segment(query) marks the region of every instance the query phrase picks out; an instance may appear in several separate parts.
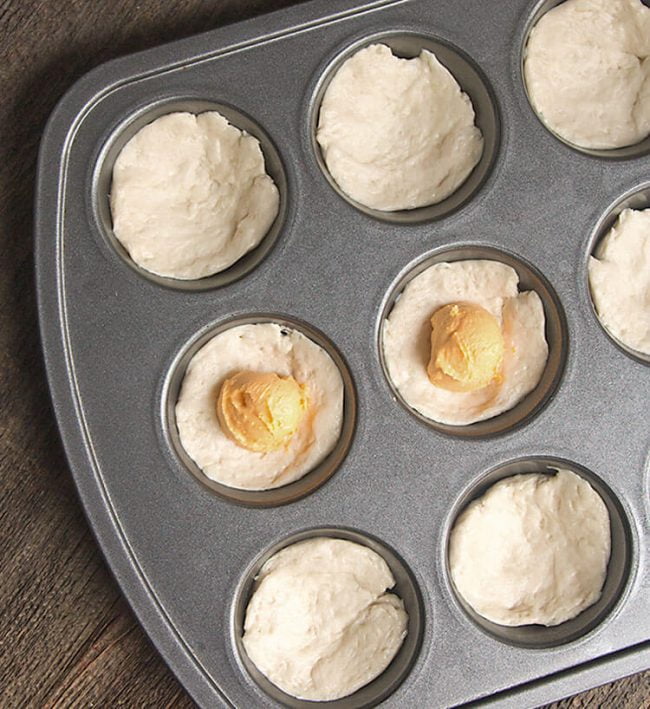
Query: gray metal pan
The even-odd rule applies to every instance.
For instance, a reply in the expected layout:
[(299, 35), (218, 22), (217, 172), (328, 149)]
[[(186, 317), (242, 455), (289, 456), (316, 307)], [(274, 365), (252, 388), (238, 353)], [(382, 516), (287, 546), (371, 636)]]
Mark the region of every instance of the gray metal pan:
[[(122, 589), (158, 649), (200, 706), (276, 706), (280, 699), (247, 666), (238, 649), (242, 611), (256, 567), (269, 551), (310, 530), (365, 540), (394, 559), (399, 592), (412, 600), (414, 651), (373, 687), (341, 703), (351, 708), (381, 700), (394, 707), (446, 706), (483, 701), (501, 706), (532, 706), (650, 666), (648, 408), (650, 389), (647, 364), (619, 348), (601, 328), (591, 306), (586, 276), (587, 257), (612, 214), (631, 198), (636, 206), (648, 206), (647, 144), (616, 158), (580, 153), (548, 133), (530, 108), (521, 77), (521, 52), (531, 19), (548, 5), (521, 0), (500, 4), (411, 0), (358, 3), (338, 0), (305, 4), (115, 61), (94, 70), (72, 88), (52, 114), (41, 147), (36, 208), (37, 285), (43, 346), (57, 419), (79, 493), (96, 537)], [(232, 500), (198, 481), (175, 446), (170, 404), (187, 351), (214, 327), (260, 315), (304, 326), (331, 345), (351, 374), (347, 400), (350, 447), (336, 459), (334, 469), (292, 499)], [(524, 283), (549, 287), (547, 338), (557, 353), (557, 370), (521, 417), (465, 435), (430, 427), (398, 401), (382, 370), (379, 344), (382, 316), (411, 272), (427, 259), (489, 253), (515, 264)], [(283, 197), (282, 215), (262, 249), (219, 278), (184, 287), (147, 276), (129, 263), (112, 238), (106, 209), (111, 160), (129, 132), (167, 109), (200, 110), (217, 105), (260, 139)], [(591, 477), (617, 519), (611, 583), (603, 607), (580, 628), (547, 640), (498, 637), (470, 616), (456, 598), (447, 573), (446, 538), (456, 513), (488, 481), (531, 464), (543, 467), (560, 458)], [(491, 154), (463, 197), (433, 210), (384, 218), (358, 208), (339, 195), (323, 171), (313, 134), (318, 98), (329, 71), (349, 50), (374, 39), (390, 42), (402, 54), (433, 42), (475, 103)]]

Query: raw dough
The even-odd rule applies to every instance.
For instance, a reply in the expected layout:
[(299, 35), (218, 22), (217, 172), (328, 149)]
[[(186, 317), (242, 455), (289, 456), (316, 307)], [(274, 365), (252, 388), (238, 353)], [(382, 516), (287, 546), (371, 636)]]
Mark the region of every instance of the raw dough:
[(598, 600), (605, 580), (610, 551), (610, 527), (608, 511), (601, 498), (583, 478), (567, 470), (558, 470), (557, 474), (524, 474), (507, 478), (495, 484), (480, 498), (470, 504), (457, 520), (451, 533), (449, 545), (449, 561), (451, 576), (458, 592), (477, 613), (498, 624), (512, 626), (531, 624), (557, 625), (574, 617)]
[(650, 355), (650, 209), (639, 211), (625, 208), (621, 213), (616, 223), (597, 247), (594, 257), (589, 258), (589, 279), (592, 296), (599, 317), (603, 325), (617, 339), (632, 349)]
[(396, 583), (384, 559), (369, 548), (346, 540), (326, 538), (316, 538), (291, 545), (270, 558), (261, 569), (246, 614), (243, 643), (248, 656), (268, 679), (288, 694), (308, 700), (327, 701), (349, 695), (381, 674), (397, 653), (407, 632), (407, 616), (401, 599), (388, 591)]
[(179, 279), (198, 279), (226, 269), (258, 244), (266, 234), (278, 213), (279, 195), (274, 182), (265, 172), (264, 160), (258, 140), (233, 126), (219, 113), (212, 111), (196, 115), (188, 113), (170, 113), (155, 120), (136, 133), (124, 147), (115, 161), (111, 191), (111, 205), (114, 233), (136, 264), (158, 275)]
[[(402, 292), (384, 324), (382, 333), (384, 356), (389, 377), (407, 404), (432, 420), (452, 425), (466, 425), (495, 416), (511, 408), (537, 386), (544, 370), (548, 354), (548, 346), (545, 339), (545, 321), (543, 307), (539, 296), (533, 291), (518, 293), (518, 276), (514, 269), (499, 262), (487, 260), (467, 260), (433, 265), (411, 280)], [(430, 355), (431, 316), (441, 307), (453, 302), (464, 302), (480, 305), (495, 317), (501, 326), (505, 342), (501, 380), (475, 391), (452, 391), (433, 385), (426, 374)]]
[(466, 179), (479, 160), (483, 150), (483, 139), (480, 131), (474, 124), (474, 111), (470, 100), (447, 69), (442, 66), (433, 53), (423, 50), (419, 57), (407, 60), (396, 57), (386, 45), (374, 44), (360, 50), (342, 64), (325, 91), (320, 110), (317, 138), (328, 170), (341, 189), (354, 200), (373, 209), (388, 211), (414, 208), (439, 202), (456, 190)]
[(550, 129), (569, 142), (585, 148), (598, 149), (612, 149), (638, 143), (650, 133), (650, 10), (639, 0), (567, 0), (546, 13), (531, 31), (526, 50), (524, 68), (525, 80), (532, 105)]
[[(197, 352), (188, 364), (176, 406), (176, 422), (182, 447), (209, 478), (229, 486), (242, 489), (268, 489), (282, 486), (300, 478), (321, 462), (334, 447), (340, 435), (343, 413), (343, 382), (337, 366), (321, 347), (297, 331), (272, 323), (262, 323), (235, 326), (216, 335)], [(282, 376), (292, 376), (308, 390), (309, 409), (287, 447), (265, 453), (253, 451), (242, 447), (229, 438), (220, 426), (217, 413), (217, 400), (223, 379), (241, 369), (262, 372), (274, 372)]]

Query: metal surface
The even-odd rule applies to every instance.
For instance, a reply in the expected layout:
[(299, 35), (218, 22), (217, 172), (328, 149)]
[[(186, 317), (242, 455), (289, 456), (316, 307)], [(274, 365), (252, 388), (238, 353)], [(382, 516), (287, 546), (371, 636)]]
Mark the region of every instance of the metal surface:
[[(316, 528), (352, 528), (398, 552), (422, 594), (422, 645), (409, 674), (384, 704), (393, 707), (445, 706), (481, 700), (503, 706), (532, 706), (650, 665), (648, 403), (650, 388), (647, 365), (616, 347), (593, 314), (586, 277), (587, 259), (610, 207), (647, 184), (647, 159), (610, 160), (583, 154), (555, 139), (540, 123), (528, 103), (521, 77), (521, 50), (536, 3), (520, 0), (501, 4), (415, 0), (367, 3), (335, 0), (302, 5), (112, 62), (86, 75), (62, 100), (48, 124), (40, 155), (36, 224), (38, 292), (43, 344), (55, 409), (69, 460), (86, 512), (116, 578), (159, 650), (200, 706), (277, 706), (242, 667), (235, 644), (242, 616), (232, 610), (251, 568), (264, 553), (293, 534)], [(167, 394), (182, 353), (212, 324), (259, 313), (278, 313), (321, 331), (345, 357), (355, 387), (358, 412), (350, 449), (334, 474), (314, 491), (289, 505), (267, 507), (236, 505), (198, 482), (178, 455), (167, 431)], [(397, 402), (382, 371), (377, 344), (382, 311), (408, 265), (442, 248), (498, 249), (542, 273), (556, 295), (569, 337), (563, 369), (541, 406), (497, 436), (462, 437), (425, 426)], [(395, 222), (373, 218), (338, 195), (324, 175), (313, 142), (313, 121), (324, 72), (350, 47), (372, 36), (430, 36), (442, 45), (458, 48), (483, 75), (499, 109), (496, 161), (468, 201), (434, 221)], [(265, 257), (228, 282), (199, 283), (200, 289), (170, 287), (130, 266), (114, 246), (106, 220), (107, 158), (124, 125), (153, 117), (165, 102), (181, 100), (230, 106), (265, 134), (279, 157), (273, 169), (284, 171), (284, 211)], [(496, 639), (470, 619), (456, 599), (446, 571), (446, 539), (458, 507), (487, 473), (519, 459), (564, 458), (594, 473), (612, 495), (627, 541), (615, 545), (615, 566), (625, 570), (602, 620), (561, 645), (533, 649)]]

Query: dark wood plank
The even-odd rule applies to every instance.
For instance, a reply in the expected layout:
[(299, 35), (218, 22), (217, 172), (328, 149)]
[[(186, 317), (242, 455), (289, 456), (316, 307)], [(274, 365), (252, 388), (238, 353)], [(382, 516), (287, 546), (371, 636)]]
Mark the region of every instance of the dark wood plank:
[[(105, 60), (290, 4), (293, 0), (183, 0), (165, 3), (155, 0), (115, 0), (109, 3), (70, 0), (66, 3), (44, 0), (0, 0), (0, 239), (0, 400), (3, 409), (0, 430), (0, 569), (0, 705), (4, 707), (58, 707), (77, 706), (190, 707), (192, 703), (139, 628), (107, 570), (82, 515), (56, 431), (41, 362), (33, 284), (32, 249), (32, 203), (37, 148), (45, 120), (61, 95), (79, 76)], [(648, 702), (650, 673), (645, 673), (551, 706), (564, 708), (600, 705), (633, 708)]]
[(630, 709), (650, 706), (650, 670), (620, 680), (616, 682), (609, 683), (555, 703), (548, 705), (546, 709), (584, 709), (597, 707)]

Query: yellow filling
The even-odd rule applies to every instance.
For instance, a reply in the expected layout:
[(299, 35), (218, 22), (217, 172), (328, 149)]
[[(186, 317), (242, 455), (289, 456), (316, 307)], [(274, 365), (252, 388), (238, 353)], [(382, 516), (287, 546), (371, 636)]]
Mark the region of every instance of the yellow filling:
[(431, 319), (431, 356), (427, 369), (428, 377), (433, 385), (452, 391), (467, 392), (483, 388), (499, 377), (502, 365), (504, 349), (504, 340), (499, 323), (493, 315), (480, 306), (468, 303), (453, 303), (436, 310)]
[(248, 450), (265, 453), (273, 451), (287, 445), (298, 429), (308, 406), (307, 392), (292, 376), (282, 377), (274, 373), (264, 373), (248, 371), (239, 371), (226, 379), (221, 387), (217, 403), (217, 413), (220, 424), (225, 433), (235, 442)]

